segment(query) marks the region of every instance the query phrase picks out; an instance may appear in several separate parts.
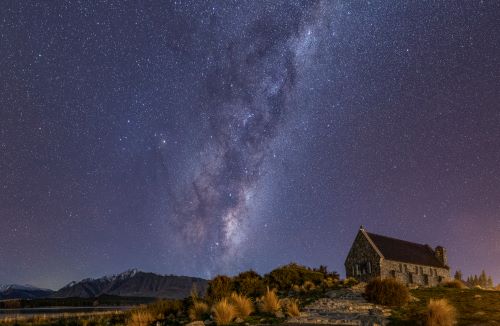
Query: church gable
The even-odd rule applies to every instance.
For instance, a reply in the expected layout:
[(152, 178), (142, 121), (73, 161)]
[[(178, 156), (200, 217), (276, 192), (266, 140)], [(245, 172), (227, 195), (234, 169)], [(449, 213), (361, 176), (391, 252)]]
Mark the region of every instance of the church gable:
[(360, 229), (349, 252), (345, 262), (346, 272), (347, 277), (354, 277), (359, 280), (366, 281), (375, 276), (380, 275), (380, 260), (382, 257), (379, 252), (366, 235), (363, 229)]

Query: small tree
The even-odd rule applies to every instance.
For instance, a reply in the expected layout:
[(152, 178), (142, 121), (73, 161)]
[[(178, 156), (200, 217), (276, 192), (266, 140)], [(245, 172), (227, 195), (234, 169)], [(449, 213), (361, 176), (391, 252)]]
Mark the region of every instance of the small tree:
[(483, 269), (479, 277), (479, 285), (482, 287), (486, 287), (487, 285), (487, 276), (484, 270)]
[(257, 298), (264, 294), (266, 289), (263, 279), (259, 274), (252, 270), (248, 270), (250, 271), (243, 272), (233, 278), (234, 288), (238, 293), (248, 296), (252, 298)]
[(462, 277), (463, 277), (461, 270), (457, 270), (455, 273), (454, 278), (455, 280), (462, 281)]
[(487, 282), (486, 286), (488, 287), (486, 288), (493, 288), (494, 286), (493, 281), (491, 276), (488, 276)]
[(229, 297), (233, 290), (234, 286), (232, 279), (230, 277), (223, 275), (218, 275), (213, 279), (208, 282), (207, 296), (209, 300), (218, 301), (226, 297)]

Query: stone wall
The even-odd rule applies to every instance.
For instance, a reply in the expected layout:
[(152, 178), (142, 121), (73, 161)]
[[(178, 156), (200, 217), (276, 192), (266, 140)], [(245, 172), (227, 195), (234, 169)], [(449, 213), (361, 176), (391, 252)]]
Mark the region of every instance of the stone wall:
[(399, 262), (382, 259), (381, 262), (381, 278), (394, 278), (405, 284), (411, 285), (428, 286), (435, 286), (442, 282), (448, 281), (450, 278), (448, 269), (444, 268), (440, 268)]
[(366, 282), (375, 277), (380, 276), (380, 257), (374, 249), (361, 231), (359, 231), (351, 248), (345, 262), (346, 274), (347, 277), (353, 277), (361, 281)]

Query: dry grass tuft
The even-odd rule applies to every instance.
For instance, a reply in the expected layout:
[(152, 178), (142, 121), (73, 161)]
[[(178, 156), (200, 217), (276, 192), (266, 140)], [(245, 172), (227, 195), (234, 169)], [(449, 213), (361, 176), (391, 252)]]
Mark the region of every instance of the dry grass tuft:
[(196, 321), (203, 320), (209, 313), (209, 308), (207, 304), (203, 302), (199, 301), (194, 301), (193, 306), (189, 309), (188, 314), (191, 321)]
[(148, 326), (155, 320), (155, 316), (148, 310), (143, 308), (144, 309), (138, 309), (131, 312), (129, 319), (127, 323), (128, 326)]
[(269, 290), (269, 288), (268, 288), (266, 293), (260, 298), (259, 303), (259, 310), (262, 312), (266, 313), (275, 314), (280, 310), (281, 306), (281, 302), (277, 295), (275, 290)]
[(302, 287), (303, 287), (304, 291), (307, 292), (312, 291), (316, 289), (316, 287), (314, 283), (310, 281), (305, 281)]
[(217, 325), (227, 325), (231, 323), (235, 319), (236, 315), (236, 311), (234, 306), (226, 299), (228, 298), (223, 298), (212, 307), (213, 318)]
[(431, 299), (427, 307), (426, 320), (426, 326), (451, 326), (455, 323), (456, 317), (456, 311), (454, 307), (448, 303), (447, 299)]
[(251, 300), (245, 296), (234, 292), (231, 295), (230, 300), (233, 305), (235, 308), (236, 312), (236, 316), (243, 319), (247, 317), (253, 312), (254, 312), (254, 306)]
[(462, 282), (458, 280), (454, 280), (446, 282), (443, 285), (443, 287), (449, 288), (464, 289), (468, 287)]
[(296, 317), (300, 316), (300, 311), (298, 301), (299, 300), (290, 298), (288, 300), (287, 298), (284, 304), (285, 311), (287, 315), (292, 317)]

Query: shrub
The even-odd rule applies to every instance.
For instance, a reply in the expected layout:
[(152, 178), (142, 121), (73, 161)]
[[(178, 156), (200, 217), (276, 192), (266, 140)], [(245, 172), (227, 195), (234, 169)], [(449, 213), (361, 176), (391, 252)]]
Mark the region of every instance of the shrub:
[(143, 307), (135, 310), (131, 312), (130, 316), (127, 323), (128, 326), (148, 326), (155, 320), (155, 316), (153, 316), (152, 312)]
[(331, 288), (335, 286), (338, 280), (331, 277), (328, 277), (323, 280), (321, 285), (322, 285), (323, 288)]
[(308, 280), (304, 282), (303, 287), (304, 291), (306, 292), (310, 291), (315, 290), (316, 287), (314, 283)]
[(298, 301), (297, 299), (293, 299), (289, 298), (288, 300), (287, 298), (284, 304), (285, 308), (285, 311), (288, 316), (295, 317), (300, 316), (300, 311)]
[(455, 323), (456, 317), (456, 311), (454, 307), (448, 303), (447, 299), (431, 299), (427, 307), (426, 318), (426, 326), (451, 326)]
[(209, 308), (207, 304), (203, 302), (199, 301), (194, 301), (194, 303), (193, 304), (189, 310), (188, 314), (191, 321), (203, 320), (208, 317), (209, 313)]
[(236, 317), (242, 318), (242, 319), (247, 317), (254, 311), (254, 307), (252, 301), (248, 298), (243, 295), (233, 292), (231, 295), (230, 300), (235, 309), (236, 315)]
[(259, 303), (259, 310), (262, 312), (266, 313), (275, 314), (279, 311), (281, 307), (281, 303), (279, 299), (276, 294), (275, 290), (271, 290), (267, 289), (267, 292), (260, 298)]
[(453, 280), (451, 281), (446, 282), (441, 286), (445, 287), (450, 288), (462, 289), (466, 288), (466, 285), (462, 282), (458, 280)]
[(316, 271), (314, 271), (304, 266), (293, 263), (280, 267), (272, 271), (264, 277), (266, 281), (269, 286), (276, 288), (280, 290), (290, 290), (294, 284), (304, 284), (307, 280), (315, 284), (320, 284), (324, 277), (323, 273)]
[(225, 298), (223, 298), (215, 304), (214, 305), (212, 309), (214, 321), (215, 321), (217, 325), (226, 325), (231, 323), (236, 316), (236, 312), (234, 306)]
[(159, 300), (150, 304), (145, 307), (151, 314), (154, 318), (159, 319), (164, 319), (171, 314), (178, 315), (182, 313), (184, 309), (183, 304), (181, 300)]
[(218, 275), (213, 279), (208, 282), (207, 297), (214, 302), (222, 299), (229, 296), (233, 290), (234, 285), (232, 280), (230, 277), (223, 275)]
[(359, 284), (359, 281), (356, 279), (352, 277), (347, 277), (349, 278), (344, 279), (342, 283), (343, 285), (347, 287), (351, 287), (355, 285)]
[(266, 289), (263, 278), (259, 274), (252, 270), (248, 270), (250, 271), (243, 272), (233, 278), (234, 288), (238, 293), (243, 294), (249, 297), (253, 298), (257, 298), (263, 295)]
[(395, 306), (399, 306), (403, 305), (409, 301), (409, 291), (407, 287), (401, 283), (394, 279), (382, 279), (376, 278), (369, 282), (365, 288), (365, 294), (368, 300), (375, 303), (384, 305)]

